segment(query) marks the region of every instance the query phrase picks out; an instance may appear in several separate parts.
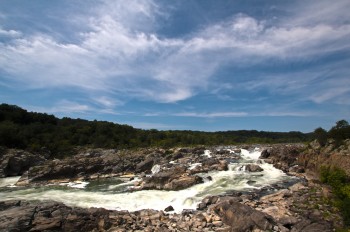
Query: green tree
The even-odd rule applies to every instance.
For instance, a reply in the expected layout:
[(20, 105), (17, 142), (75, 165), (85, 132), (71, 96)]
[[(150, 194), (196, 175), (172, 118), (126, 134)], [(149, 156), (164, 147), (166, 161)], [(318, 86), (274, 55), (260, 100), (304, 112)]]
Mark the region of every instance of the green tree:
[(324, 146), (325, 145), (327, 141), (328, 135), (326, 130), (320, 127), (314, 130), (314, 134), (315, 138), (319, 142), (321, 146)]
[(350, 128), (349, 123), (345, 120), (341, 120), (337, 121), (335, 126), (333, 126), (329, 132), (329, 137), (334, 139), (336, 141), (336, 145), (338, 146), (342, 144), (344, 140), (350, 138)]
[(332, 130), (336, 130), (343, 129), (349, 127), (349, 123), (345, 120), (343, 119), (344, 120), (340, 120), (336, 122), (336, 124), (332, 129)]

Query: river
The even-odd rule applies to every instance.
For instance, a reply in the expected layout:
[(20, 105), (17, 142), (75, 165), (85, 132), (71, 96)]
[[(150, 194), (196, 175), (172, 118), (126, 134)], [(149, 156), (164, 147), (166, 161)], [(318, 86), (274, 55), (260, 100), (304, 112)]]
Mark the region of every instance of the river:
[[(295, 178), (287, 175), (270, 164), (266, 163), (259, 159), (261, 151), (257, 148), (250, 151), (241, 148), (239, 160), (230, 162), (228, 171), (215, 171), (199, 175), (206, 177), (210, 176), (211, 180), (206, 178), (204, 183), (196, 185), (184, 190), (176, 191), (145, 190), (139, 191), (130, 191), (138, 179), (137, 178), (131, 181), (124, 181), (120, 178), (111, 178), (103, 180), (87, 182), (72, 182), (59, 185), (44, 186), (32, 188), (22, 187), (17, 187), (14, 185), (20, 177), (12, 177), (0, 179), (0, 200), (14, 200), (18, 199), (43, 201), (44, 200), (51, 200), (61, 202), (69, 206), (88, 207), (100, 207), (113, 210), (125, 210), (134, 211), (144, 209), (148, 209), (163, 210), (170, 205), (174, 208), (175, 212), (180, 212), (184, 209), (196, 209), (197, 204), (206, 196), (211, 195), (218, 195), (226, 193), (230, 191), (251, 191), (264, 188), (278, 184), (287, 184), (291, 182), (295, 182)], [(257, 164), (264, 170), (260, 172), (247, 172), (244, 166), (248, 164)], [(210, 152), (206, 151), (204, 155), (210, 157)], [(196, 163), (193, 167), (200, 164)]]

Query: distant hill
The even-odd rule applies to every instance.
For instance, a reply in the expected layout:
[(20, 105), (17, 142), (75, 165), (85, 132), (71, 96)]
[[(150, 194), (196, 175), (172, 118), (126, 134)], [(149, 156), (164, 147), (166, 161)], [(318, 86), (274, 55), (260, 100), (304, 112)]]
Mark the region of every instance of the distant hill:
[(103, 121), (91, 121), (80, 119), (73, 119), (65, 117), (61, 119), (54, 116), (43, 113), (30, 112), (15, 105), (0, 104), (0, 145), (9, 148), (19, 148), (34, 151), (49, 150), (52, 157), (61, 157), (70, 155), (74, 147), (83, 146), (118, 149), (157, 146), (162, 147), (205, 145), (222, 145), (248, 143), (289, 143), (310, 141), (313, 137), (313, 133), (291, 132), (271, 132), (251, 130), (226, 131), (212, 132), (190, 131), (185, 130), (181, 131), (165, 131), (136, 129), (128, 125), (124, 125)]

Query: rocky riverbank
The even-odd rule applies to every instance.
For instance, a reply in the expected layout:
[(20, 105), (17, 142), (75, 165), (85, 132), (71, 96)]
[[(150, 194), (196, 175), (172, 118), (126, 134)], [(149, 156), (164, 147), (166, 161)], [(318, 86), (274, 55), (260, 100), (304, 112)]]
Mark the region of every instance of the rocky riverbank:
[[(73, 157), (61, 160), (47, 160), (37, 165), (34, 165), (24, 172), (20, 180), (18, 181), (17, 186), (37, 185), (38, 186), (42, 185), (74, 181), (86, 181), (126, 175), (133, 176), (138, 176), (142, 178), (142, 182), (139, 182), (139, 189), (180, 190), (191, 186), (195, 184), (202, 183), (203, 179), (195, 174), (200, 173), (204, 173), (215, 170), (222, 171), (228, 169), (228, 161), (239, 157), (233, 155), (228, 152), (222, 152), (212, 149), (212, 157), (204, 156), (205, 147), (198, 148), (182, 148), (165, 150), (163, 149), (141, 149), (133, 151), (122, 150), (122, 151), (97, 149), (82, 151)], [(152, 169), (156, 165), (160, 168), (150, 177), (145, 176), (152, 173)], [(188, 166), (195, 163), (201, 164), (192, 169)]]
[(179, 214), (172, 214), (165, 211), (149, 210), (142, 210), (134, 212), (105, 210), (100, 208), (72, 208), (61, 203), (51, 202), (40, 202), (12, 201), (0, 202), (0, 231), (7, 231), (228, 231), (330, 231), (336, 226), (340, 226), (341, 219), (336, 210), (324, 201), (324, 189), (319, 185), (306, 182), (296, 184), (287, 189), (283, 189), (269, 195), (258, 197), (254, 194), (242, 194), (237, 192), (223, 196), (211, 196), (204, 199), (199, 205), (197, 210), (185, 210)]
[[(224, 194), (205, 197), (198, 205), (196, 210), (185, 210), (180, 213), (175, 213), (171, 205), (161, 210), (154, 210), (146, 209), (133, 212), (90, 208), (69, 207), (61, 203), (53, 202), (32, 202), (17, 200), (0, 202), (0, 231), (294, 231), (332, 231), (336, 227), (342, 227), (341, 218), (338, 212), (327, 200), (331, 192), (327, 187), (321, 185), (308, 171), (307, 166), (303, 166), (302, 158), (306, 149), (302, 144), (286, 145), (258, 146), (262, 150), (261, 158), (288, 173), (299, 177), (299, 182), (289, 187), (279, 185), (247, 192), (231, 191)], [(25, 167), (19, 172), (24, 172), (17, 186), (39, 186), (49, 184), (59, 184), (64, 182), (89, 180), (107, 178), (113, 176), (126, 176), (130, 178), (139, 177), (131, 191), (152, 189), (165, 190), (180, 190), (210, 180), (210, 171), (224, 171), (228, 169), (228, 164), (240, 158), (240, 148), (253, 149), (245, 146), (240, 147), (182, 148), (165, 150), (161, 149), (143, 149), (132, 151), (121, 151), (96, 149), (92, 150), (82, 150), (72, 158), (61, 160), (42, 160), (31, 167)], [(258, 164), (242, 164), (241, 168), (248, 172), (254, 172), (258, 174), (264, 170)]]

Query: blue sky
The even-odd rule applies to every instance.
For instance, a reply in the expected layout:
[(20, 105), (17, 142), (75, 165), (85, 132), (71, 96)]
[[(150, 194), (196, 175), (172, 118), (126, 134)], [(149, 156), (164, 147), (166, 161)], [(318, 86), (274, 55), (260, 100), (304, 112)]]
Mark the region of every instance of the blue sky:
[(307, 0), (293, 1), (268, 0), (264, 1), (228, 0), (179, 0), (175, 1), (157, 0), (74, 0), (49, 1), (45, 0), (0, 0), (0, 102), (18, 105), (31, 111), (45, 112), (60, 117), (65, 117), (105, 120), (146, 129), (153, 128), (163, 130), (176, 129), (211, 131), (250, 129), (273, 131), (297, 131), (309, 132), (320, 126), (328, 130), (339, 119), (350, 119), (350, 1)]

